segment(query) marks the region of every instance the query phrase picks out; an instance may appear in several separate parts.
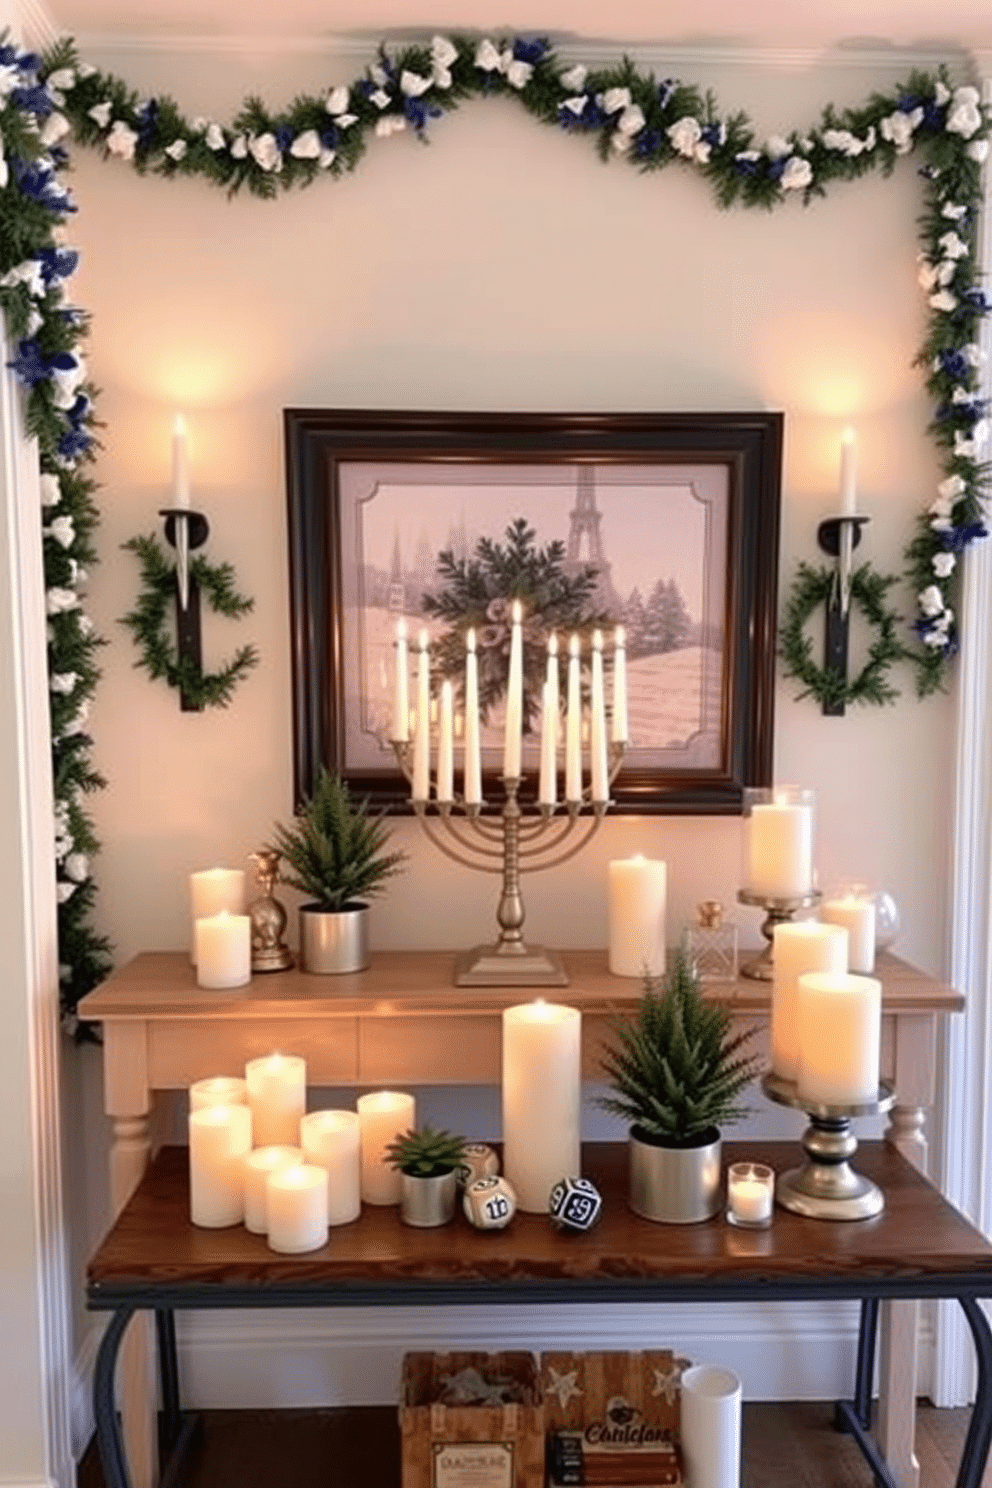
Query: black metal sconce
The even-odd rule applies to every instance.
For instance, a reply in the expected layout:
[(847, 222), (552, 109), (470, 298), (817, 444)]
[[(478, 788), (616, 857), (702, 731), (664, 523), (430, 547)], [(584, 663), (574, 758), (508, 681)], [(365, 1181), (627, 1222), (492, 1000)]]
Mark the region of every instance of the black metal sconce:
[[(837, 561), (834, 581), (826, 607), (824, 669), (846, 681), (848, 677), (848, 654), (851, 580), (853, 571), (853, 552), (860, 544), (862, 527), (870, 521), (870, 516), (850, 514), (826, 519), (819, 524), (817, 538), (820, 548)], [(823, 701), (822, 712), (829, 716), (842, 716), (846, 710), (843, 699), (835, 702)]]
[[(189, 553), (203, 545), (209, 534), (209, 524), (204, 514), (186, 507), (161, 508), (158, 514), (165, 519), (165, 537), (176, 552), (176, 590), (175, 594), (177, 650), (180, 662), (188, 661), (199, 675), (202, 670), (201, 618), (199, 586), (190, 571)], [(201, 711), (203, 705), (192, 699), (180, 688), (182, 711)]]

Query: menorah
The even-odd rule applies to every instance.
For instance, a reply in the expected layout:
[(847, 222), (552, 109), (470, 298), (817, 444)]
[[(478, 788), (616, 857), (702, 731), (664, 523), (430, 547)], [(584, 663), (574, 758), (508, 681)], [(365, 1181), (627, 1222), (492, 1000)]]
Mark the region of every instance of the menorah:
[[(486, 815), (482, 789), (477, 662), (474, 631), (466, 635), (464, 773), (462, 794), (454, 791), (453, 695), (450, 679), (442, 682), (438, 711), (437, 761), (432, 780), (429, 640), (425, 630), (420, 635), (417, 703), (412, 741), (408, 706), (405, 622), (397, 627), (397, 656), (392, 745), (400, 767), (412, 788), (412, 807), (429, 839), (448, 857), (468, 869), (502, 875), (502, 885), (496, 913), (499, 935), (495, 943), (473, 947), (456, 958), (454, 984), (461, 986), (567, 986), (566, 970), (557, 954), (523, 940), (525, 913), (521, 883), (523, 874), (558, 867), (579, 853), (596, 832), (610, 804), (609, 789), (622, 764), (627, 734), (626, 680), (624, 630), (618, 626), (614, 634), (612, 737), (607, 740), (602, 633), (592, 635), (589, 723), (589, 782), (584, 781), (579, 637), (573, 634), (569, 646), (564, 752), (564, 801), (558, 801), (559, 707), (557, 639), (548, 638), (547, 674), (542, 689), (540, 766), (536, 799), (523, 803), (521, 757), (523, 705), (522, 611), (518, 602), (513, 606), (502, 775), (503, 803), (498, 815)], [(536, 815), (524, 815), (527, 806), (536, 808)]]

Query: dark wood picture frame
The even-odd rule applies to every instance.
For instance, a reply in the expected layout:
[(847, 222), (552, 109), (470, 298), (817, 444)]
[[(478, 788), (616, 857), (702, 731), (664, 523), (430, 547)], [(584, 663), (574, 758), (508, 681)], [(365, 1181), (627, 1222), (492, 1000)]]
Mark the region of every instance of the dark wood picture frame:
[[(293, 689), (294, 789), (297, 802), (310, 792), (320, 764), (340, 772), (358, 794), (389, 811), (409, 811), (409, 787), (391, 760), (380, 768), (350, 763), (345, 754), (346, 708), (344, 669), (348, 648), (342, 595), (354, 569), (354, 554), (342, 541), (343, 497), (348, 468), (429, 466), (449, 480), (454, 466), (471, 482), (474, 472), (495, 481), (499, 467), (595, 466), (612, 472), (616, 484), (638, 469), (722, 467), (726, 474), (725, 531), (721, 536), (727, 567), (721, 595), (718, 758), (710, 767), (666, 769), (639, 764), (635, 753), (626, 759), (610, 795), (618, 814), (739, 814), (745, 787), (772, 783), (778, 553), (783, 415), (778, 412), (686, 413), (487, 413), (357, 410), (287, 409), (284, 413), (287, 482)], [(495, 769), (484, 784), (487, 801), (500, 802)]]

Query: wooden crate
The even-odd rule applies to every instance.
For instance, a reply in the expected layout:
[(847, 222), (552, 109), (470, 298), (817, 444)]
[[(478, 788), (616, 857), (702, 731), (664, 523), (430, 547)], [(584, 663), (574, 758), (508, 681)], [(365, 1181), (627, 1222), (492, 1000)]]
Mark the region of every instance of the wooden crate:
[[(459, 1352), (451, 1353), (410, 1353), (404, 1357), (400, 1413), (403, 1488), (543, 1488), (545, 1459), (544, 1422), (536, 1361), (528, 1352)], [(522, 1400), (504, 1405), (446, 1404), (441, 1400), (446, 1380), (466, 1369), (477, 1370), (489, 1384), (512, 1380)]]
[(541, 1385), (548, 1436), (567, 1432), (574, 1455), (580, 1453), (584, 1464), (574, 1477), (564, 1475), (561, 1480), (604, 1484), (680, 1484), (680, 1378), (689, 1361), (668, 1350), (634, 1352), (548, 1352), (541, 1355)]

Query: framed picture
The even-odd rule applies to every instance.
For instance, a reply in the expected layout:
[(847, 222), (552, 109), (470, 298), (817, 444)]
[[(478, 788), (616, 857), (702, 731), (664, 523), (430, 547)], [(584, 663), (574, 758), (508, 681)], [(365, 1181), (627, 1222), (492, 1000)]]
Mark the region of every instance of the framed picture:
[(616, 639), (626, 642), (629, 739), (610, 797), (622, 813), (739, 813), (745, 786), (771, 784), (782, 425), (781, 413), (467, 413), (290, 409), (285, 411), (293, 674), (294, 782), (298, 800), (311, 790), (319, 764), (338, 770), (357, 792), (390, 810), (409, 810), (410, 791), (392, 749), (399, 623), (410, 638), (411, 659), (425, 631), (430, 649), (433, 691), (444, 676), (452, 680), (457, 780), (466, 636), (471, 629), (478, 654), (484, 795), (497, 808), (511, 608), (516, 599), (524, 611), (524, 723), (521, 800), (534, 799), (539, 751), (538, 716), (548, 637), (555, 635), (563, 668), (572, 634), (579, 636), (585, 671), (593, 631), (602, 633), (608, 680)]

